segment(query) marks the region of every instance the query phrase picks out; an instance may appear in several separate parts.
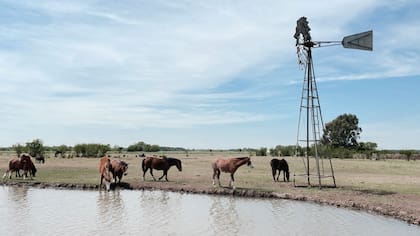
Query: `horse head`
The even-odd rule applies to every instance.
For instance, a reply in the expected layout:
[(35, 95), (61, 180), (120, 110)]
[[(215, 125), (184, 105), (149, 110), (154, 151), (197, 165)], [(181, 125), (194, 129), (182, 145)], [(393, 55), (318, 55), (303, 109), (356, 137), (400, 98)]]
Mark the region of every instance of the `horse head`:
[(122, 171), (122, 174), (123, 172), (125, 177), (127, 175), (128, 165), (126, 162), (122, 161), (120, 161), (120, 167)]
[(252, 165), (251, 159), (249, 156), (247, 163), (246, 163), (248, 167), (253, 168), (255, 167)]
[(181, 161), (177, 159), (176, 162), (176, 166), (179, 171), (182, 171), (182, 165)]

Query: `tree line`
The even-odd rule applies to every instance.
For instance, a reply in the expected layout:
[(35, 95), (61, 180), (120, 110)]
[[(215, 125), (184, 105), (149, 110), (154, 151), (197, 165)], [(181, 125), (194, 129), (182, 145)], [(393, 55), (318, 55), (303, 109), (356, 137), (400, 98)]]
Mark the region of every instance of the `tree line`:
[[(377, 150), (377, 144), (373, 142), (359, 142), (362, 129), (359, 125), (359, 121), (356, 115), (350, 114), (342, 114), (330, 122), (326, 123), (323, 131), (323, 135), (317, 147), (320, 154), (327, 157), (336, 158), (351, 158), (358, 153), (370, 157), (375, 154), (393, 154), (398, 153), (404, 155), (409, 160), (416, 155), (420, 155), (420, 152), (416, 150), (403, 150), (397, 151)], [(149, 152), (172, 151), (181, 151), (185, 152), (194, 151), (179, 147), (165, 147), (154, 144), (148, 144), (142, 141), (137, 142), (131, 145), (126, 148), (117, 146), (112, 147), (108, 144), (98, 144), (94, 143), (78, 144), (72, 147), (64, 145), (56, 146), (44, 146), (43, 142), (39, 139), (34, 140), (23, 145), (18, 143), (9, 148), (1, 148), (0, 150), (14, 150), (19, 155), (24, 152), (28, 153), (32, 156), (36, 157), (45, 155), (45, 152), (50, 151), (54, 152), (56, 157), (58, 155), (62, 156), (66, 153), (70, 153), (76, 157), (100, 157), (111, 151), (119, 153), (123, 151), (130, 152)], [(305, 155), (306, 148), (294, 145), (278, 145), (273, 148), (262, 147), (258, 149), (249, 148), (233, 149), (229, 149), (232, 151), (246, 152), (250, 155), (265, 156), (300, 156)], [(308, 155), (314, 155), (314, 148), (310, 146)], [(210, 154), (215, 150), (209, 149)]]

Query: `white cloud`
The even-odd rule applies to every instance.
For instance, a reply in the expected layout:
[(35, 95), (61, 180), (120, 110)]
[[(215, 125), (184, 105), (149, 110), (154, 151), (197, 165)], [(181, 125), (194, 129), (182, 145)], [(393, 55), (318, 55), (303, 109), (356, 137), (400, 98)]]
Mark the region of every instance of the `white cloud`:
[[(28, 116), (31, 123), (40, 124), (75, 125), (90, 124), (130, 127), (186, 127), (216, 124), (231, 124), (271, 120), (273, 115), (255, 115), (255, 109), (241, 110), (236, 105), (243, 101), (269, 98), (279, 89), (254, 85), (255, 89), (239, 86), (236, 91), (226, 91), (219, 88), (242, 77), (245, 72), (261, 74), (282, 66), (288, 67), (295, 62), (293, 34), (296, 20), (303, 15), (308, 16), (314, 38), (332, 39), (343, 32), (343, 28), (359, 16), (370, 12), (384, 2), (378, 1), (364, 1), (357, 4), (349, 0), (345, 1), (321, 2), (309, 5), (303, 1), (288, 3), (276, 1), (257, 2), (253, 1), (229, 2), (222, 1), (210, 2), (184, 1), (126, 2), (97, 3), (82, 1), (67, 3), (48, 1), (37, 3), (30, 1), (11, 1), (20, 17), (0, 26), (0, 36), (11, 42), (10, 46), (0, 46), (0, 77), (4, 83), (0, 89), (0, 107), (7, 107), (6, 113), (14, 115), (2, 121), (2, 127), (10, 124), (15, 126), (28, 125)], [(399, 63), (400, 73), (417, 74), (417, 69), (413, 66), (418, 58), (412, 58), (404, 67), (401, 59), (391, 56), (385, 64)], [(370, 71), (344, 75), (340, 79), (382, 77), (396, 71), (391, 69), (384, 72)], [(278, 75), (281, 80), (289, 81), (288, 75)]]

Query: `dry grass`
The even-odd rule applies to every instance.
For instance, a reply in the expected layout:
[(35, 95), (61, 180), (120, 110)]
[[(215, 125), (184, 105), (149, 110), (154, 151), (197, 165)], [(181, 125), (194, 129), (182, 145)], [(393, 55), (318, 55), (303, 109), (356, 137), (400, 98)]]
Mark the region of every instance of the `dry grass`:
[[(391, 160), (381, 161), (347, 159), (347, 160), (334, 159), (333, 163), (338, 189), (372, 192), (383, 192), (420, 195), (420, 162), (416, 161)], [(37, 164), (38, 172), (36, 180), (40, 182), (55, 183), (96, 184), (99, 180), (99, 175), (97, 167), (99, 159), (93, 158), (74, 158), (70, 159), (56, 158), (48, 158), (45, 164)], [(213, 155), (207, 154), (190, 154), (188, 158), (183, 154), (172, 154), (171, 156), (181, 159), (183, 163), (183, 171), (179, 173), (174, 166), (169, 172), (169, 179), (172, 184), (179, 184), (192, 186), (211, 187), (212, 177), (211, 161), (217, 156), (240, 156), (239, 153), (218, 153)], [(292, 189), (293, 183), (273, 182), (269, 162), (272, 157), (253, 157), (252, 161), (255, 168), (242, 167), (235, 173), (236, 186), (240, 188), (253, 189), (267, 191), (280, 191), (285, 188)], [(131, 154), (122, 157), (129, 165), (129, 173), (122, 181), (130, 183), (137, 183), (142, 181), (140, 159)], [(292, 180), (294, 173), (304, 173), (304, 166), (301, 158), (286, 157), (290, 167)], [(12, 158), (11, 153), (0, 155), (0, 173), (4, 172), (7, 166), (8, 160)], [(221, 173), (221, 184), (227, 186), (229, 179), (229, 174)], [(297, 183), (306, 184), (306, 178), (296, 178)], [(332, 184), (332, 178), (322, 180), (324, 184)], [(151, 175), (147, 172), (145, 180), (152, 181)], [(329, 162), (324, 162), (325, 171), (329, 170)], [(155, 177), (159, 177), (162, 171), (154, 171)], [(317, 179), (311, 179), (312, 184), (318, 184)], [(311, 160), (310, 167), (316, 164)], [(316, 173), (314, 169), (311, 170)]]

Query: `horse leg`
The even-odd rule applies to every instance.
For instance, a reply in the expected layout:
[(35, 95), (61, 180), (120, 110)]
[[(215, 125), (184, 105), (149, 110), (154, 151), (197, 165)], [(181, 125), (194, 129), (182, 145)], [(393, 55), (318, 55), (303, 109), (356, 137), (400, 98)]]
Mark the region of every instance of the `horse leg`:
[(276, 174), (276, 169), (274, 168), (272, 168), (272, 174), (274, 182), (276, 182), (275, 176)]
[(150, 173), (152, 176), (154, 180), (155, 182), (156, 180), (153, 174), (153, 168), (150, 168)]
[(160, 177), (159, 178), (160, 181), (166, 174), (166, 172), (167, 171), (163, 170), (163, 175)]
[(217, 174), (217, 173), (216, 169), (213, 169), (213, 179), (212, 177), (213, 181), (213, 186), (215, 186), (215, 178)]
[(283, 170), (283, 179), (285, 183), (286, 181), (286, 172), (287, 171)]
[(143, 170), (143, 181), (145, 181), (145, 175), (148, 169), (147, 166), (145, 170)]
[(281, 170), (279, 168), (277, 178), (277, 183), (279, 180), (279, 175), (281, 174)]
[(231, 188), (235, 189), (234, 182), (234, 173), (231, 173), (231, 181), (229, 183), (229, 187), (233, 187)]
[(9, 172), (9, 170), (8, 170), (4, 173), (3, 178), (4, 180), (5, 178)]
[(218, 182), (219, 187), (221, 187), (220, 178), (220, 174), (221, 172), (218, 168), (217, 172), (217, 176)]
[(103, 177), (101, 173), (100, 183), (99, 188), (100, 191), (102, 189), (103, 183)]

